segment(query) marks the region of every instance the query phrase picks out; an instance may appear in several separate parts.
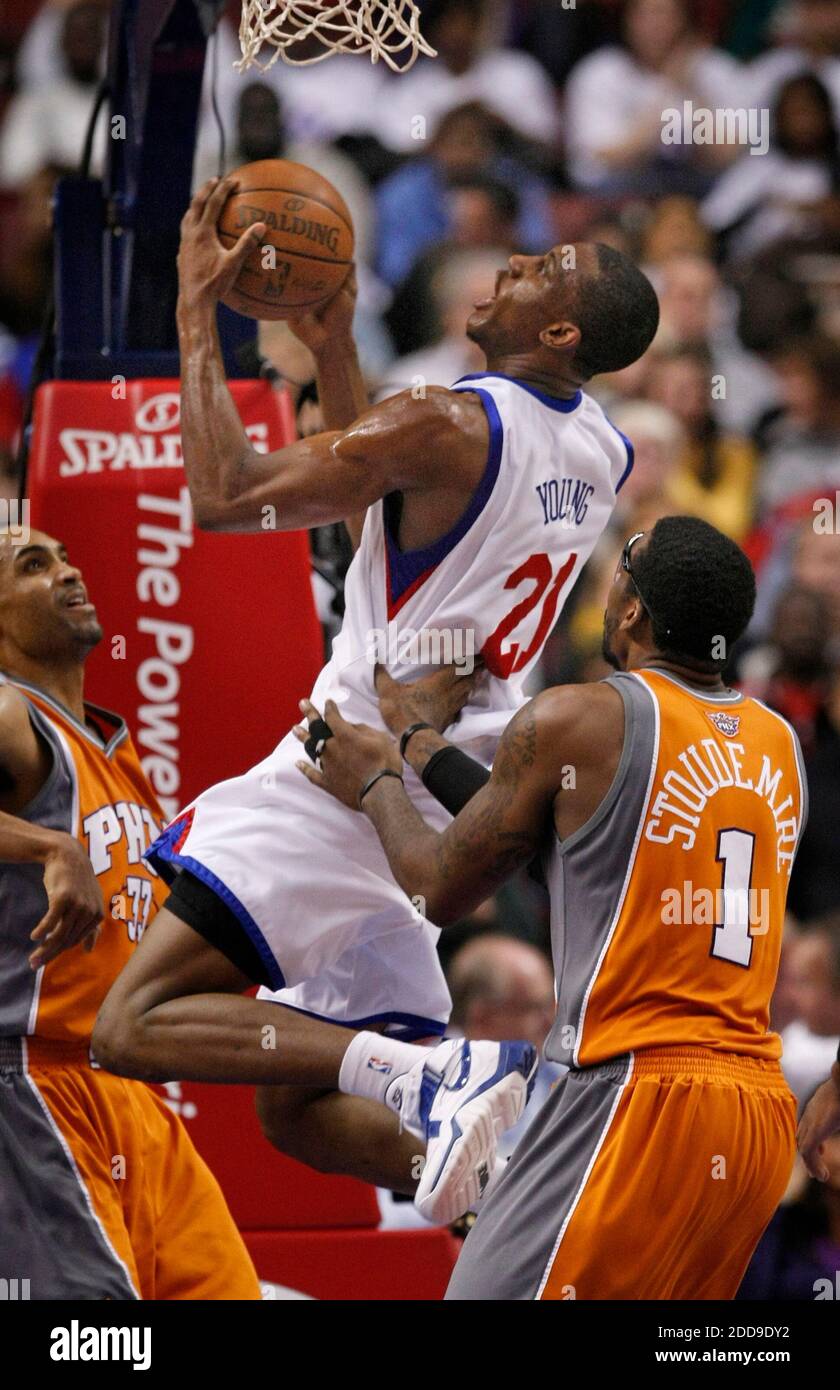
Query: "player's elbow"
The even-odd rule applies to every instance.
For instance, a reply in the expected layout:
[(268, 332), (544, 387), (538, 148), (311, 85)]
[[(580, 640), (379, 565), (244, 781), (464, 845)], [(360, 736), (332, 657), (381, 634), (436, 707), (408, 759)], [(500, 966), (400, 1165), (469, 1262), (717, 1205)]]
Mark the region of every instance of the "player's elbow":
[(441, 928), (451, 925), (461, 919), (464, 914), (460, 904), (448, 891), (434, 884), (428, 884), (421, 892), (412, 897), (412, 902), (426, 919)]
[(132, 1007), (130, 997), (120, 999), (119, 1003), (112, 999), (113, 989), (101, 1007), (94, 1026), (91, 1042), (91, 1052), (96, 1063), (105, 1070), (119, 1075), (146, 1080), (160, 1079), (145, 1043), (147, 1030), (143, 1014)]
[(207, 497), (193, 499), (192, 505), (194, 524), (199, 530), (207, 532), (218, 532), (226, 529), (227, 510), (224, 504)]

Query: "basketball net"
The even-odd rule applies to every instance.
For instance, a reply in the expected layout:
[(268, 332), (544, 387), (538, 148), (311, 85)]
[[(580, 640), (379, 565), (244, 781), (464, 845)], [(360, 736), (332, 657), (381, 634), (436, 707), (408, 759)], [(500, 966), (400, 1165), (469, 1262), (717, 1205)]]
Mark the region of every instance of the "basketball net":
[[(302, 66), (318, 62), (337, 53), (369, 54), (374, 64), (381, 59), (395, 71), (402, 72), (411, 67), (419, 55), (437, 56), (420, 33), (418, 6), (411, 0), (346, 0), (335, 4), (328, 0), (244, 0), (239, 33), (242, 58), (235, 66), (240, 73), (253, 66), (265, 72), (280, 58), (289, 65)], [(303, 57), (294, 57), (294, 48), (310, 48), (315, 40), (322, 50)], [(264, 44), (275, 50), (267, 62), (261, 62), (257, 56)]]

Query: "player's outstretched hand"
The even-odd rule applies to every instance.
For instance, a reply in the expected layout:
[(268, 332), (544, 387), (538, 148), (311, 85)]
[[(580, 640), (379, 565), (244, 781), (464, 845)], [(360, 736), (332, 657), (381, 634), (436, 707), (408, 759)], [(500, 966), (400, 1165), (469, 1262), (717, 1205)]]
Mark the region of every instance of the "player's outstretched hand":
[(213, 306), (232, 288), (247, 257), (260, 242), (267, 229), (265, 223), (256, 223), (245, 230), (232, 248), (226, 250), (217, 235), (217, 224), (224, 204), (239, 185), (234, 177), (208, 180), (194, 196), (181, 222), (181, 239), (178, 257), (179, 287), (179, 305), (188, 309), (209, 305)]
[(355, 265), (351, 265), (350, 270), (341, 288), (324, 304), (316, 310), (288, 318), (287, 323), (298, 339), (316, 356), (330, 343), (341, 343), (351, 336), (357, 296), (357, 282)]
[(30, 966), (36, 970), (65, 951), (82, 942), (88, 952), (96, 943), (104, 913), (104, 907), (100, 888), (88, 856), (79, 841), (69, 835), (61, 835), (45, 862), (43, 880), (48, 899), (48, 910), (31, 934), (31, 940), (39, 943), (28, 959)]
[(473, 669), (468, 675), (457, 665), (447, 666), (414, 682), (397, 682), (381, 664), (375, 669), (375, 682), (382, 719), (398, 739), (410, 725), (420, 722), (430, 724), (439, 734), (455, 722), (461, 710), (470, 698), (483, 668), (480, 657)]
[(809, 1173), (821, 1181), (828, 1181), (829, 1173), (821, 1154), (820, 1147), (825, 1140), (840, 1132), (840, 1063), (836, 1062), (832, 1068), (831, 1077), (819, 1087), (804, 1110), (797, 1131), (798, 1146)]
[(353, 724), (343, 719), (334, 701), (326, 702), (323, 718), (309, 700), (302, 700), (299, 707), (310, 723), (310, 728), (301, 725), (295, 726), (294, 732), (299, 741), (305, 744), (311, 735), (311, 727), (315, 721), (326, 721), (330, 732), (317, 759), (318, 767), (302, 759), (295, 764), (307, 780), (329, 793), (351, 809), (359, 810), (359, 795), (370, 778), (387, 767), (402, 776), (402, 761), (397, 743), (387, 734), (363, 724)]

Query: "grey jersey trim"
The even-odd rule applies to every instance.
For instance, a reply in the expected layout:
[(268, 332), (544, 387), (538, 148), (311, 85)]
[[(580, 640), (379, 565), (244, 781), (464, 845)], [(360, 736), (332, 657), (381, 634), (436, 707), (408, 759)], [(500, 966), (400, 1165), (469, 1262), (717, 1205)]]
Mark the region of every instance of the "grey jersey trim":
[(558, 853), (562, 855), (572, 849), (598, 826), (611, 809), (618, 797), (626, 778), (632, 754), (633, 737), (636, 725), (636, 717), (635, 710), (625, 683), (612, 676), (605, 678), (603, 683), (611, 685), (621, 695), (624, 711), (624, 735), (621, 755), (612, 781), (604, 797), (587, 821), (563, 840), (556, 836), (556, 846)]
[(650, 802), (651, 794), (658, 766), (660, 738), (661, 712), (659, 702), (654, 689), (635, 673), (629, 672), (630, 678), (643, 688), (652, 703), (654, 711), (654, 735), (650, 767), (633, 843), (627, 862), (626, 871), (610, 925), (584, 994), (578, 1018), (573, 1055), (573, 1066), (579, 1066), (580, 1050), (583, 1040), (589, 1000), (615, 932), (634, 870), (638, 849)]
[(600, 1135), (591, 1153), (582, 1179), (566, 1213), (535, 1295), (535, 1301), (540, 1301), (570, 1222), (582, 1197), (592, 1171), (609, 1133), (617, 1110), (627, 1086), (633, 1074), (635, 1056), (631, 1051), (627, 1056), (624, 1075), (616, 1089), (616, 1094)]
[(62, 704), (36, 685), (15, 676), (11, 676), (4, 672), (0, 672), (0, 683), (5, 683), (36, 696), (70, 723), (78, 733), (100, 752), (110, 759), (114, 752), (128, 736), (128, 727), (122, 717), (113, 712), (88, 701), (84, 702), (85, 708), (117, 726), (111, 738), (105, 744), (99, 739)]
[(754, 702), (779, 721), (786, 730), (790, 738), (794, 754), (800, 791), (800, 824), (794, 854), (794, 858), (798, 852), (804, 830), (807, 823), (809, 812), (809, 794), (806, 770), (801, 745), (795, 730), (787, 719), (762, 701), (753, 697)]
[(730, 689), (718, 693), (714, 693), (691, 685), (673, 674), (658, 667), (646, 667), (645, 670), (649, 670), (671, 682), (693, 697), (704, 702), (727, 704), (743, 703), (746, 698), (741, 692)]

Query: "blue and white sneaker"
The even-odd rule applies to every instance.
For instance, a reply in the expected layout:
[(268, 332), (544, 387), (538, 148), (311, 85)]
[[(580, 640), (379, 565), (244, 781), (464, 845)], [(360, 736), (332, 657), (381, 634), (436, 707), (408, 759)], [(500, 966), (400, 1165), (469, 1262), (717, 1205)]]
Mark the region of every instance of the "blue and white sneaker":
[(532, 1091), (538, 1060), (537, 1050), (530, 1044), (516, 1041), (497, 1042), (450, 1039), (438, 1045), (403, 1080), (402, 1124), (427, 1141), (426, 1158), (414, 1205), (428, 1221), (448, 1225), (479, 1204), (496, 1169), (496, 1152), (499, 1137), (519, 1120)]

